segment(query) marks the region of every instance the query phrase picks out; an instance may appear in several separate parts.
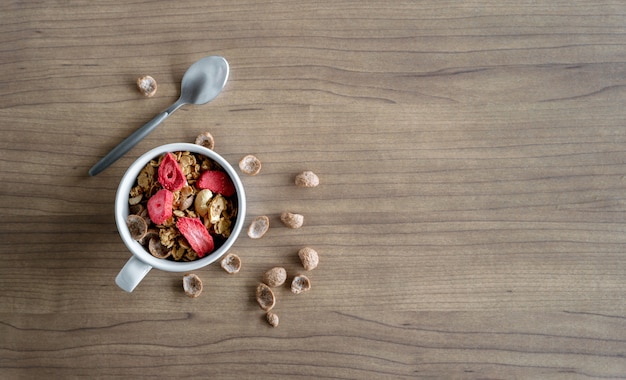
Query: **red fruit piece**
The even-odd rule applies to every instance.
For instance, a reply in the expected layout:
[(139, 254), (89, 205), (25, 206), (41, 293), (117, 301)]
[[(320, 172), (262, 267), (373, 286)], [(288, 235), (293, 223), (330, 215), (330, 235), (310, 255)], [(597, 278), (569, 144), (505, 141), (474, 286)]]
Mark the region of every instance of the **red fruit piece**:
[(199, 218), (181, 217), (177, 219), (176, 225), (181, 234), (183, 235), (192, 248), (198, 255), (201, 259), (206, 254), (214, 250), (214, 242), (206, 227), (202, 223)]
[(162, 224), (168, 219), (172, 216), (173, 210), (172, 206), (173, 202), (173, 193), (170, 191), (165, 189), (161, 189), (150, 198), (147, 203), (148, 213), (151, 221), (156, 224)]
[(177, 191), (184, 187), (186, 182), (186, 179), (175, 157), (172, 153), (166, 153), (161, 161), (158, 171), (158, 182), (166, 189), (172, 191)]
[(235, 193), (235, 189), (234, 185), (232, 181), (225, 172), (221, 171), (206, 171), (201, 174), (196, 184), (199, 188), (204, 189), (208, 189), (213, 192), (221, 194), (228, 197), (233, 195)]

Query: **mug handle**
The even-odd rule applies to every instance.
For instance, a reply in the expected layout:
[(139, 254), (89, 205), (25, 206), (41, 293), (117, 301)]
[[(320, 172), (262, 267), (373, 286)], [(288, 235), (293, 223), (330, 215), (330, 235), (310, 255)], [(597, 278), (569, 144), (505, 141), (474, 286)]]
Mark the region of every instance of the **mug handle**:
[(116, 284), (122, 289), (127, 292), (131, 293), (134, 289), (148, 273), (152, 268), (151, 266), (141, 261), (134, 256), (132, 256), (127, 262), (118, 274), (115, 280)]

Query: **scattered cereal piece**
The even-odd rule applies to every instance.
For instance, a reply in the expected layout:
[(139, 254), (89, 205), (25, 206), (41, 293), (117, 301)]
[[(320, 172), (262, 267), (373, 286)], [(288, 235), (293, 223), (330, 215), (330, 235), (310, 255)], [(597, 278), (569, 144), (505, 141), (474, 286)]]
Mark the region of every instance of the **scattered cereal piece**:
[(150, 218), (152, 222), (158, 225), (162, 224), (172, 216), (173, 212), (172, 208), (173, 200), (173, 193), (170, 191), (165, 189), (161, 189), (149, 199), (147, 203), (148, 213)]
[(292, 282), (291, 287), (291, 291), (296, 294), (299, 294), (308, 291), (311, 287), (311, 283), (308, 277), (304, 275), (298, 274), (300, 275), (295, 276)]
[(195, 144), (200, 145), (212, 150), (214, 149), (215, 140), (211, 133), (207, 132), (205, 132), (198, 135), (195, 140)]
[(181, 217), (177, 219), (176, 226), (180, 232), (185, 238), (191, 247), (197, 254), (201, 258), (205, 256), (205, 254), (210, 253), (214, 248), (214, 243), (213, 239), (204, 225), (198, 218)]
[(268, 216), (259, 216), (254, 218), (250, 225), (248, 229), (248, 236), (251, 238), (256, 239), (260, 238), (265, 235), (269, 228), (269, 224), (270, 222)]
[(148, 226), (144, 218), (138, 215), (131, 214), (127, 216), (126, 222), (130, 233), (132, 238), (137, 241), (141, 241), (146, 234), (148, 230)]
[(241, 260), (238, 255), (231, 253), (228, 254), (228, 255), (221, 260), (221, 266), (226, 272), (230, 274), (234, 274), (239, 272), (241, 268)]
[(186, 178), (175, 157), (173, 154), (168, 152), (163, 157), (160, 165), (158, 169), (158, 181), (164, 188), (173, 192), (180, 190), (186, 185)]
[(203, 287), (201, 279), (197, 275), (193, 274), (185, 274), (183, 277), (183, 288), (186, 295), (192, 298), (196, 298), (201, 294)]
[(213, 192), (222, 194), (228, 197), (232, 196), (235, 192), (235, 188), (232, 181), (225, 172), (216, 170), (207, 170), (201, 174), (196, 184), (198, 188), (203, 189), (208, 189)]
[(319, 178), (314, 172), (310, 171), (304, 171), (298, 174), (295, 178), (295, 182), (296, 186), (301, 187), (308, 187), (306, 188), (317, 187), (319, 184)]
[(303, 225), (304, 219), (303, 215), (287, 212), (283, 212), (280, 217), (280, 218), (284, 225), (290, 228), (295, 229), (299, 228)]
[(273, 292), (269, 286), (261, 282), (256, 289), (256, 299), (258, 303), (263, 310), (268, 311), (272, 309), (275, 305), (276, 300)]
[(144, 75), (137, 79), (137, 86), (139, 90), (144, 96), (149, 97), (154, 96), (157, 90), (157, 84), (156, 80), (152, 77), (148, 75)]
[(308, 247), (303, 247), (305, 248), (300, 249), (298, 253), (300, 259), (303, 265), (304, 269), (308, 271), (312, 270), (316, 268), (319, 262), (319, 257), (317, 252), (313, 249)]
[(277, 327), (279, 323), (279, 318), (277, 314), (271, 312), (267, 312), (266, 317), (268, 323), (273, 327)]
[(262, 166), (261, 162), (258, 158), (253, 155), (245, 155), (239, 162), (239, 167), (241, 171), (245, 174), (253, 176), (259, 173)]
[(276, 287), (284, 284), (287, 277), (287, 273), (284, 267), (275, 267), (267, 271), (266, 271), (263, 277), (263, 282), (271, 287)]

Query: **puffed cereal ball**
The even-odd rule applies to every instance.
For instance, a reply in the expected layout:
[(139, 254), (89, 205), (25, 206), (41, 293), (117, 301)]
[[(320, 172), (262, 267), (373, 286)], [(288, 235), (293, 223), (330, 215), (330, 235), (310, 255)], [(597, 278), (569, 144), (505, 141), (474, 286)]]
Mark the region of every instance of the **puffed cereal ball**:
[(157, 84), (156, 80), (152, 77), (148, 75), (144, 75), (137, 79), (137, 86), (139, 90), (143, 95), (147, 97), (151, 97), (155, 95), (157, 90)]
[(269, 229), (269, 217), (265, 216), (259, 216), (254, 218), (251, 223), (247, 232), (249, 237), (253, 239), (258, 239), (264, 236)]
[(319, 178), (314, 172), (310, 171), (304, 171), (295, 176), (295, 182), (296, 186), (301, 187), (309, 187), (307, 188), (317, 187), (319, 184)]
[(215, 141), (214, 138), (210, 132), (205, 132), (198, 135), (195, 140), (195, 144), (203, 146), (211, 150), (213, 150), (215, 145)]
[(264, 283), (260, 283), (256, 289), (256, 298), (257, 302), (261, 308), (265, 311), (271, 310), (275, 305), (276, 299), (274, 294), (270, 287)]
[(298, 255), (300, 259), (305, 270), (309, 271), (315, 269), (319, 262), (319, 257), (317, 252), (313, 249), (308, 247), (304, 247), (298, 251)]
[(183, 276), (183, 288), (186, 295), (192, 298), (196, 298), (201, 294), (203, 287), (202, 282), (198, 276), (194, 274), (187, 274)]
[(253, 155), (245, 155), (239, 162), (239, 167), (242, 173), (253, 176), (260, 172), (262, 166), (261, 162), (258, 158)]
[(311, 287), (311, 283), (308, 277), (300, 274), (300, 275), (295, 276), (292, 282), (291, 287), (291, 291), (295, 294), (299, 294), (308, 291)]
[(273, 327), (277, 327), (279, 323), (279, 318), (277, 314), (270, 312), (269, 311), (266, 315), (267, 322)]
[(286, 226), (290, 228), (295, 229), (302, 227), (304, 220), (304, 219), (303, 215), (289, 212), (283, 212), (280, 217), (280, 219), (283, 223)]
[(271, 287), (276, 287), (280, 286), (284, 284), (287, 278), (287, 273), (284, 267), (275, 267), (267, 271), (266, 271), (263, 277), (263, 282)]
[(141, 241), (147, 233), (148, 229), (148, 225), (145, 219), (138, 215), (130, 214), (132, 215), (128, 215), (126, 222), (130, 233), (132, 238), (137, 241)]
[(230, 274), (234, 274), (239, 272), (241, 268), (241, 260), (238, 255), (232, 253), (228, 253), (221, 261), (221, 266), (226, 272)]

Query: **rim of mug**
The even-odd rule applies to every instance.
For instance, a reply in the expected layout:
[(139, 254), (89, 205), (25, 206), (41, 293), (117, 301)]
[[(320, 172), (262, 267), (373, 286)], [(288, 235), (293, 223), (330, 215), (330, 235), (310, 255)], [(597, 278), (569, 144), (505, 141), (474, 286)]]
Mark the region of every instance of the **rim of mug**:
[[(201, 145), (188, 143), (172, 143), (156, 147), (143, 154), (132, 163), (122, 177), (118, 186), (115, 199), (115, 217), (117, 228), (122, 240), (132, 255), (151, 267), (170, 272), (181, 272), (199, 269), (220, 259), (232, 246), (243, 228), (246, 211), (246, 201), (244, 188), (240, 178), (233, 167), (219, 154)], [(153, 256), (137, 241), (132, 238), (125, 220), (129, 214), (129, 194), (140, 172), (149, 161), (165, 153), (187, 151), (203, 155), (215, 161), (222, 167), (232, 180), (236, 190), (238, 205), (237, 216), (230, 235), (219, 248), (202, 258), (187, 262), (179, 262), (162, 259)]]

